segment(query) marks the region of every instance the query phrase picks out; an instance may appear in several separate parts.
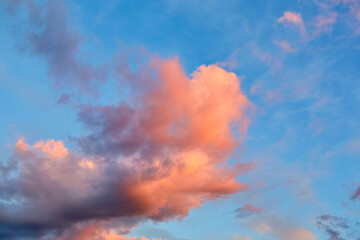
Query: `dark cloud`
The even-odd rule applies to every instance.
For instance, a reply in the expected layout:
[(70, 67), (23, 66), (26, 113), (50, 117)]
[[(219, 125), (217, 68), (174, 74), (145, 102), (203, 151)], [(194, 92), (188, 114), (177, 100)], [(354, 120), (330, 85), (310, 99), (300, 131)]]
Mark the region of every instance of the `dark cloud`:
[(357, 188), (357, 189), (350, 197), (351, 200), (356, 200), (360, 198), (360, 187)]
[(235, 209), (236, 217), (241, 218), (245, 218), (249, 217), (254, 214), (259, 213), (262, 211), (261, 209), (252, 205), (248, 204), (247, 204), (239, 208)]
[(328, 237), (329, 240), (337, 240), (356, 239), (360, 239), (360, 233), (358, 223), (352, 223), (349, 219), (328, 214), (323, 215), (319, 216), (316, 219), (316, 223), (317, 227), (323, 230)]

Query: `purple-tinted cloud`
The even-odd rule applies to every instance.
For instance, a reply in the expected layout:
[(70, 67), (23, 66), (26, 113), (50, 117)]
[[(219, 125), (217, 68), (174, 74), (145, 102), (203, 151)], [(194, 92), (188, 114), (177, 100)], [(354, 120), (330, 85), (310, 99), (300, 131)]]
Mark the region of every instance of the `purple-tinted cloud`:
[(262, 209), (249, 204), (245, 204), (245, 205), (241, 207), (236, 209), (235, 211), (236, 213), (236, 217), (241, 218), (245, 218), (257, 213), (259, 213), (263, 210)]
[(327, 235), (329, 240), (337, 240), (354, 239), (358, 239), (360, 238), (360, 234), (359, 227), (358, 223), (351, 223), (347, 218), (341, 217), (336, 216), (328, 214), (323, 214), (325, 215), (318, 216), (316, 220), (316, 224), (318, 228), (322, 229)]
[[(113, 106), (82, 106), (78, 117), (90, 131), (89, 135), (77, 139), (86, 154), (71, 153), (60, 141), (51, 140), (39, 141), (30, 147), (22, 138), (16, 144), (13, 156), (6, 165), (1, 167), (0, 196), (3, 201), (0, 204), (0, 237), (8, 239), (19, 237), (71, 239), (75, 235), (83, 235), (88, 231), (101, 235), (113, 228), (120, 234), (126, 233), (137, 224), (149, 219), (160, 221), (186, 217), (191, 209), (199, 207), (206, 201), (218, 199), (247, 189), (246, 185), (237, 181), (236, 177), (253, 169), (253, 163), (238, 164), (229, 168), (226, 160), (241, 142), (241, 137), (247, 130), (249, 121), (245, 110), (252, 105), (240, 90), (239, 80), (234, 73), (227, 72), (216, 65), (202, 66), (195, 71), (190, 80), (184, 73), (177, 58), (165, 60), (156, 58), (151, 63), (157, 74), (154, 78), (145, 80), (154, 82), (151, 88), (140, 89), (135, 101), (131, 104), (123, 102)], [(233, 131), (237, 131), (238, 139), (233, 135)], [(93, 225), (102, 226), (100, 230)], [(134, 87), (143, 86), (135, 83)], [(249, 205), (250, 210), (257, 211)]]
[(90, 93), (96, 93), (94, 87), (97, 83), (105, 80), (106, 76), (106, 70), (102, 67), (95, 67), (91, 64), (85, 63), (81, 60), (81, 52), (78, 45), (85, 38), (74, 31), (69, 22), (66, 8), (62, 0), (51, 0), (46, 2), (44, 6), (38, 6), (36, 2), (31, 0), (7, 1), (9, 12), (14, 14), (17, 8), (23, 6), (28, 10), (28, 20), (30, 24), (30, 30), (28, 30), (26, 40), (22, 43), (26, 49), (30, 50), (33, 54), (42, 58), (48, 63), (49, 71), (49, 75), (54, 79), (57, 86), (64, 86), (67, 84), (78, 87), (80, 91)]
[(351, 195), (350, 199), (352, 200), (356, 200), (360, 198), (360, 187), (358, 187), (356, 191)]

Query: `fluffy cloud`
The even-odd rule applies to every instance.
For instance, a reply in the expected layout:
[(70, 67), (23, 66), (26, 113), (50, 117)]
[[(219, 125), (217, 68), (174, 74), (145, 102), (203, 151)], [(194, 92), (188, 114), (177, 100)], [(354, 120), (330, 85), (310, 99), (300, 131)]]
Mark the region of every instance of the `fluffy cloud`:
[[(78, 116), (91, 133), (78, 139), (86, 154), (78, 154), (70, 152), (61, 141), (50, 140), (38, 142), (32, 145), (27, 144), (24, 139), (19, 139), (14, 148), (14, 155), (2, 169), (0, 190), (1, 195), (0, 236), (6, 238), (30, 236), (36, 238), (81, 239), (82, 235), (92, 233), (102, 239), (107, 234), (105, 239), (133, 239), (121, 237), (138, 223), (150, 219), (157, 221), (186, 217), (191, 209), (201, 206), (206, 201), (213, 200), (245, 190), (246, 186), (236, 180), (237, 176), (246, 172), (253, 168), (253, 164), (239, 164), (229, 167), (226, 160), (240, 143), (249, 123), (245, 110), (251, 105), (240, 89), (239, 80), (234, 73), (229, 73), (215, 65), (199, 67), (190, 80), (182, 70), (177, 58), (168, 60), (160, 59), (152, 59), (151, 67), (156, 73), (152, 79), (147, 79), (152, 85), (141, 82), (133, 85), (142, 87), (131, 104), (122, 102), (114, 106), (82, 106)], [(111, 229), (115, 229), (120, 237), (112, 235)]]
[[(124, 237), (135, 225), (149, 219), (156, 221), (184, 218), (192, 208), (200, 207), (205, 201), (210, 201), (246, 190), (246, 185), (237, 181), (236, 177), (254, 168), (253, 163), (238, 163), (231, 167), (226, 161), (240, 144), (249, 124), (247, 109), (252, 105), (240, 89), (240, 80), (234, 73), (228, 72), (216, 65), (200, 66), (189, 78), (182, 69), (177, 58), (169, 59), (151, 58), (148, 64), (139, 70), (138, 74), (129, 73), (129, 62), (119, 63), (122, 56), (115, 58), (117, 78), (130, 89), (129, 98), (114, 105), (78, 105), (78, 117), (87, 130), (87, 134), (76, 139), (82, 149), (82, 153), (74, 153), (64, 146), (63, 142), (51, 139), (29, 144), (22, 138), (15, 144), (13, 156), (0, 168), (0, 238), (9, 239), (25, 238), (32, 239), (52, 239), (63, 240), (94, 239), (145, 240), (145, 238)], [(91, 90), (103, 77), (99, 69), (81, 61), (78, 44), (82, 38), (69, 24), (67, 13), (63, 2), (52, 0), (40, 8), (34, 0), (5, 1), (13, 14), (19, 6), (25, 6), (28, 12), (29, 26), (35, 31), (29, 31), (25, 47), (48, 62), (50, 74), (58, 85), (65, 83), (73, 84), (80, 90)], [(63, 94), (57, 103), (67, 103), (70, 99), (69, 94)]]

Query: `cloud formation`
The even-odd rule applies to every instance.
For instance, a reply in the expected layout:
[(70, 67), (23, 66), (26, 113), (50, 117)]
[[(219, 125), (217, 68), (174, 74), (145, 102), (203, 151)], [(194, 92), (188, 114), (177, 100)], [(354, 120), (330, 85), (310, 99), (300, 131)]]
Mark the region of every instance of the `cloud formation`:
[(186, 217), (191, 209), (201, 206), (206, 201), (213, 200), (246, 190), (246, 186), (236, 180), (237, 176), (254, 168), (253, 163), (228, 166), (227, 161), (233, 151), (240, 143), (249, 123), (246, 111), (251, 104), (240, 89), (239, 80), (234, 73), (227, 72), (216, 65), (200, 66), (189, 79), (182, 70), (178, 59), (157, 59), (152, 60), (150, 68), (156, 72), (151, 79), (137, 79), (143, 81), (133, 85), (137, 94), (131, 103), (122, 102), (116, 105), (106, 106), (82, 106), (79, 111), (79, 119), (91, 133), (77, 139), (85, 154), (77, 154), (68, 150), (61, 141), (50, 140), (37, 142), (31, 146), (21, 139), (15, 145), (13, 157), (8, 161), (8, 165), (2, 167), (0, 188), (1, 192), (0, 236), (7, 238), (30, 236), (36, 238), (80, 239), (72, 236), (95, 231), (92, 225), (102, 225), (96, 236), (104, 236), (102, 231), (109, 231), (114, 228), (121, 237), (138, 223), (149, 219), (161, 221)]

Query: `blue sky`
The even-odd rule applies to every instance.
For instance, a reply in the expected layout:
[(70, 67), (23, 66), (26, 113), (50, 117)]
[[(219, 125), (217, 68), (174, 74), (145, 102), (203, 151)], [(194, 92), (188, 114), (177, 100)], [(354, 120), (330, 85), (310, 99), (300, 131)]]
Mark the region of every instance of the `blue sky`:
[[(360, 96), (360, 3), (356, 0), (266, 1), (232, 0), (227, 1), (207, 0), (182, 1), (176, 0), (69, 1), (3, 0), (0, 4), (0, 123), (1, 188), (4, 194), (0, 195), (1, 208), (6, 209), (6, 214), (0, 216), (0, 235), (12, 239), (48, 237), (52, 239), (81, 239), (82, 229), (98, 226), (91, 236), (106, 239), (185, 239), (189, 240), (222, 239), (226, 240), (247, 239), (311, 240), (316, 239), (360, 239), (358, 221), (360, 213), (360, 161)], [(218, 81), (222, 83), (232, 76), (224, 73), (235, 73), (239, 84), (238, 94), (247, 98), (248, 102), (239, 102), (241, 118), (225, 113), (226, 124), (221, 128), (223, 117), (216, 118), (221, 129), (235, 123), (245, 127), (230, 128), (237, 145), (225, 150), (216, 145), (223, 157), (212, 166), (216, 169), (224, 167), (231, 173), (237, 164), (245, 165), (235, 179), (246, 188), (229, 193), (208, 197), (206, 190), (202, 189), (200, 204), (182, 206), (187, 210), (164, 216), (149, 213), (150, 209), (142, 213), (116, 214), (109, 217), (93, 216), (62, 223), (61, 227), (51, 225), (38, 232), (25, 224), (29, 220), (17, 212), (24, 208), (17, 196), (44, 210), (39, 196), (33, 198), (23, 193), (46, 191), (39, 185), (29, 190), (26, 181), (35, 181), (35, 168), (23, 169), (23, 161), (51, 161), (58, 146), (66, 148), (70, 155), (62, 156), (82, 167), (83, 159), (109, 168), (90, 178), (107, 191), (110, 182), (125, 171), (117, 162), (128, 162), (135, 169), (154, 158), (165, 164), (167, 159), (196, 150), (210, 158), (214, 157), (209, 149), (191, 142), (198, 136), (188, 135), (186, 149), (175, 139), (182, 138), (182, 113), (173, 117), (169, 134), (180, 135), (163, 141), (145, 125), (141, 127), (151, 139), (128, 135), (129, 142), (121, 138), (126, 134), (144, 121), (171, 112), (171, 104), (178, 103), (172, 97), (176, 93), (151, 94), (153, 87), (161, 92), (162, 84), (175, 84), (183, 79), (177, 71), (178, 65), (190, 84), (199, 80), (194, 71), (211, 79), (222, 76)], [(7, 175), (5, 166), (11, 166), (11, 159), (16, 159), (18, 177), (16, 172)], [(20, 227), (32, 229), (24, 234), (13, 233), (18, 226), (13, 222), (26, 222)], [(222, 92), (220, 88), (212, 93), (225, 99), (233, 93)], [(208, 122), (204, 112), (204, 127), (189, 128), (194, 133), (205, 129)], [(20, 195), (11, 195), (5, 186), (14, 183), (14, 188)], [(171, 202), (177, 188), (172, 186), (166, 200)], [(199, 115), (190, 111), (184, 118), (199, 119)], [(158, 149), (151, 155), (145, 155), (143, 148)], [(150, 126), (161, 126), (162, 121), (150, 120)], [(224, 106), (233, 109), (233, 101), (225, 101)], [(144, 177), (154, 164), (141, 170)], [(194, 180), (209, 169), (207, 164)], [(45, 175), (52, 179), (57, 174), (52, 171)], [(179, 105), (179, 111), (187, 111), (187, 106)], [(142, 113), (144, 118), (132, 115), (133, 112)], [(222, 111), (220, 106), (209, 117)], [(187, 192), (183, 200), (194, 197)], [(156, 101), (170, 103), (157, 106)], [(170, 207), (169, 203), (155, 210)], [(54, 144), (47, 139), (54, 139), (59, 145)], [(111, 205), (103, 207), (111, 212)], [(213, 179), (212, 185), (222, 180)], [(188, 96), (179, 89), (179, 95)], [(173, 181), (186, 181), (185, 177)], [(112, 173), (112, 168), (121, 169)], [(60, 182), (65, 189), (67, 184)]]

